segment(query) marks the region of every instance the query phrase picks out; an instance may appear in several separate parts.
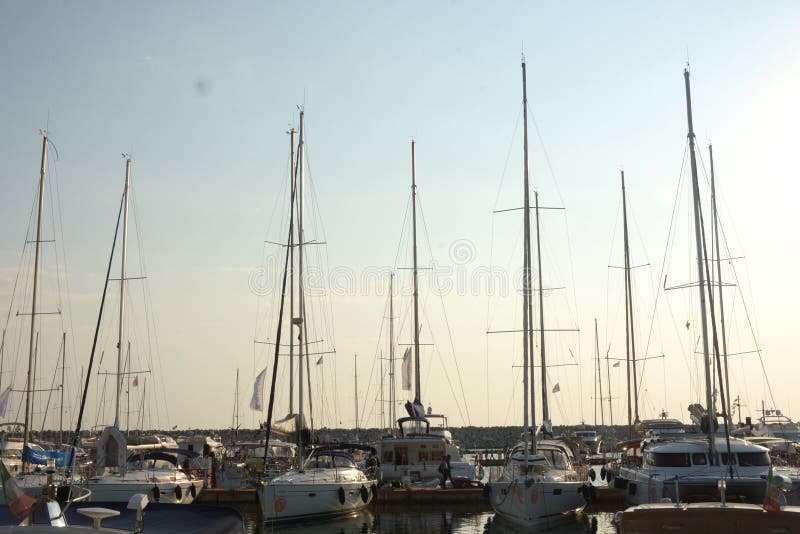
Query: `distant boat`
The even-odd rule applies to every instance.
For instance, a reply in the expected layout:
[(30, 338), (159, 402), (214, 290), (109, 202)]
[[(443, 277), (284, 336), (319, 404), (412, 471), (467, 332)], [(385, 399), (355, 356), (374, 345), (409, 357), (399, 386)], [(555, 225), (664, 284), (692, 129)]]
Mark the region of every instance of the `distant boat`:
[(265, 441), (269, 442), (271, 433), (278, 359), (281, 343), (287, 277), (290, 251), (294, 248), (294, 213), (298, 214), (299, 257), (298, 316), (291, 318), (291, 323), (298, 327), (299, 333), (299, 391), (298, 414), (291, 414), (282, 423), (294, 423), (293, 435), (297, 438), (297, 467), (267, 481), (260, 481), (256, 487), (262, 518), (268, 524), (325, 517), (352, 513), (365, 507), (373, 498), (376, 480), (369, 477), (357, 467), (351, 452), (335, 448), (319, 448), (311, 450), (307, 457), (305, 452), (311, 438), (304, 419), (303, 371), (308, 355), (303, 353), (306, 346), (306, 316), (304, 290), (304, 258), (303, 193), (304, 111), (300, 111), (300, 120), (296, 183), (293, 162), (290, 213), (289, 234), (283, 278), (283, 284), (275, 345), (275, 354), (267, 417)]
[[(531, 424), (536, 418), (531, 405), (531, 418), (528, 409), (529, 386), (531, 401), (534, 397), (533, 380), (528, 384), (528, 373), (533, 374), (533, 333), (531, 256), (530, 205), (528, 171), (527, 106), (525, 64), (522, 60), (525, 168), (524, 173), (524, 216), (523, 329), (524, 363), (523, 368), (524, 432), (522, 441), (515, 446), (509, 456), (499, 479), (490, 483), (490, 502), (499, 516), (526, 527), (547, 526), (575, 513), (586, 505), (581, 489), (585, 484), (585, 476), (580, 475), (573, 465), (574, 458), (570, 444), (563, 439), (553, 438), (545, 439), (552, 431), (546, 404), (547, 389), (545, 385), (546, 369), (544, 351), (544, 326), (541, 284), (541, 263), (539, 253), (539, 277), (540, 345), (542, 353), (542, 411), (543, 415), (542, 438), (538, 437)], [(536, 213), (538, 222), (538, 193), (536, 199)]]

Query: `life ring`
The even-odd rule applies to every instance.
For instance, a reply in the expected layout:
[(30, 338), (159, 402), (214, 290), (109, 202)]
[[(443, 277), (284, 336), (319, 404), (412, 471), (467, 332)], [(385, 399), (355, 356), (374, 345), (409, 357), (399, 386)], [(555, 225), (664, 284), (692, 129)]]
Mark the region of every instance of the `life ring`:
[(360, 489), (360, 495), (363, 502), (366, 503), (369, 501), (369, 492), (366, 487), (363, 484)]
[(191, 484), (189, 488), (189, 490), (190, 494), (193, 499), (196, 497), (197, 493), (197, 492), (196, 488), (194, 484)]
[(157, 502), (160, 500), (161, 492), (158, 486), (153, 486), (151, 493), (154, 501)]
[(174, 489), (174, 494), (177, 501), (179, 502), (181, 501), (183, 496), (181, 487), (177, 484)]
[(344, 489), (341, 485), (337, 492), (340, 504), (344, 505), (345, 501), (345, 491)]

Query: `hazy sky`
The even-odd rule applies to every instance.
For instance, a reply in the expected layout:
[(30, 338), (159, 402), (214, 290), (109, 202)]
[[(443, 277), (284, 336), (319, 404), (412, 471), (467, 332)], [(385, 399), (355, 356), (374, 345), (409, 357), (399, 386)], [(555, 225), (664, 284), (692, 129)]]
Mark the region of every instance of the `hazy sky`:
[[(598, 319), (601, 354), (624, 355), (621, 272), (607, 266), (622, 264), (619, 168), (626, 170), (633, 265), (650, 264), (635, 271), (638, 351), (666, 358), (647, 361), (643, 374), (640, 415), (650, 417), (662, 410), (688, 421), (687, 404), (704, 399), (697, 367), (696, 291), (654, 298), (659, 287), (695, 281), (683, 160), (687, 134), (682, 69), (691, 60), (696, 134), (707, 169), (707, 143), (713, 142), (723, 227), (741, 286), (728, 288), (730, 352), (754, 350), (747, 317), (753, 324), (777, 406), (800, 419), (794, 364), (798, 349), (793, 310), (800, 296), (797, 284), (795, 127), (800, 121), (800, 6), (795, 2), (505, 2), (241, 2), (225, 5), (215, 2), (0, 2), (0, 311), (11, 314), (3, 379), (22, 389), (27, 348), (25, 283), (19, 282), (14, 303), (11, 296), (35, 196), (43, 127), (48, 129), (59, 158), (51, 151), (45, 235), (45, 257), (43, 311), (63, 310), (62, 316), (42, 316), (40, 388), (50, 388), (62, 328), (67, 330), (68, 409), (74, 412), (77, 378), (88, 359), (124, 176), (123, 152), (132, 154), (136, 218), (131, 220), (130, 277), (146, 272), (147, 282), (130, 281), (132, 358), (150, 351), (152, 374), (142, 373), (130, 400), (132, 416), (162, 427), (225, 427), (231, 424), (238, 367), (242, 425), (253, 426), (265, 417), (247, 408), (255, 376), (271, 359), (270, 348), (253, 340), (274, 340), (274, 292), (260, 299), (252, 283), (261, 265), (282, 251), (263, 242), (284, 239), (289, 128), (298, 125), (297, 105), (306, 107), (309, 182), (325, 231), (309, 226), (311, 237), (327, 241), (323, 252), (336, 286), (322, 335), (337, 351), (314, 370), (316, 424), (353, 426), (353, 354), (358, 354), (361, 416), (378, 426), (379, 355), (389, 350), (381, 325), (388, 298), (371, 283), (389, 267), (408, 267), (406, 215), (409, 194), (411, 137), (417, 140), (417, 176), (428, 239), (420, 248), (421, 262), (443, 268), (443, 299), (425, 289), (423, 340), (423, 373), (423, 400), (451, 417), (451, 424), (518, 424), (521, 420), (520, 341), (514, 334), (487, 336), (486, 330), (519, 329), (519, 299), (513, 287), (489, 298), (483, 273), (500, 271), (511, 281), (521, 266), (521, 211), (492, 215), (493, 210), (520, 206), (522, 189), (521, 52), (528, 58), (532, 182), (544, 205), (567, 210), (542, 212), (544, 286), (549, 287), (545, 307), (548, 328), (580, 328), (580, 332), (547, 336), (554, 364), (549, 377), (562, 391), (550, 396), (555, 423), (594, 422), (594, 318)], [(731, 390), (742, 397), (743, 415), (755, 415), (762, 399), (772, 404), (757, 354), (731, 357)], [(99, 352), (105, 352), (100, 372), (113, 371), (118, 284), (112, 281)], [(92, 378), (87, 427), (109, 422), (112, 397), (103, 374)], [(611, 369), (614, 422), (624, 420), (624, 367)], [(661, 269), (680, 175), (684, 176), (668, 268)], [(396, 298), (400, 343), (409, 343), (408, 298)], [(138, 409), (144, 387), (159, 394)], [(56, 252), (69, 277), (56, 278)], [(408, 288), (408, 271), (397, 270), (398, 284)], [(420, 275), (427, 289), (436, 270)]]

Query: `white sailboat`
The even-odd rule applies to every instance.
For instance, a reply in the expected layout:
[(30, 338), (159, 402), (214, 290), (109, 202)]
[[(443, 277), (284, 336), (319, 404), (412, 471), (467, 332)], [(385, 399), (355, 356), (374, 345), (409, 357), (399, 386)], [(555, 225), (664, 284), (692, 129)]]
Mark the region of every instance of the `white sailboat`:
[[(726, 491), (728, 499), (760, 505), (766, 488), (766, 478), (770, 475), (771, 463), (767, 448), (730, 435), (730, 411), (728, 401), (727, 372), (723, 373), (716, 324), (713, 285), (708, 266), (695, 149), (695, 136), (693, 128), (689, 74), (688, 67), (684, 72), (693, 204), (695, 248), (699, 293), (706, 408), (697, 403), (688, 407), (692, 418), (703, 433), (686, 434), (675, 422), (654, 420), (643, 422), (645, 435), (641, 442), (631, 444), (629, 453), (623, 456), (623, 462), (614, 485), (626, 489), (626, 501), (631, 504), (659, 503), (663, 497), (674, 501), (718, 501)], [(718, 414), (715, 407), (715, 387), (719, 390), (722, 413)], [(712, 386), (715, 374), (717, 385)], [(723, 419), (720, 426), (718, 416)]]
[[(524, 131), (524, 197), (523, 336), (524, 432), (522, 442), (516, 445), (509, 456), (500, 478), (490, 483), (490, 502), (498, 515), (510, 521), (527, 527), (552, 525), (585, 507), (585, 501), (581, 490), (584, 485), (584, 479), (573, 466), (573, 454), (568, 444), (562, 439), (541, 439), (552, 432), (547, 405), (546, 366), (545, 362), (543, 310), (541, 284), (541, 259), (538, 253), (539, 281), (540, 343), (542, 362), (542, 395), (543, 429), (542, 438), (538, 437), (531, 424), (535, 419), (533, 407), (534, 392), (533, 383), (533, 331), (531, 257), (530, 207), (528, 163), (526, 73), (524, 59), (522, 63)], [(529, 418), (528, 394), (530, 373), (531, 418)], [(538, 224), (538, 194), (536, 200), (536, 211)], [(537, 223), (537, 253), (539, 239)]]
[(146, 493), (155, 501), (173, 503), (190, 503), (202, 489), (204, 481), (190, 477), (177, 467), (177, 445), (174, 441), (168, 442), (160, 438), (143, 439), (138, 436), (126, 436), (119, 430), (121, 409), (120, 400), (125, 372), (123, 360), (123, 348), (125, 344), (125, 297), (127, 242), (127, 228), (132, 159), (126, 157), (125, 183), (122, 202), (122, 242), (117, 357), (114, 424), (105, 428), (96, 443), (96, 458), (93, 466), (95, 473), (86, 480), (86, 485), (92, 493), (91, 499), (95, 501), (126, 502), (135, 494)]
[(304, 176), (304, 111), (301, 110), (297, 162), (296, 188), (293, 178), (291, 193), (289, 233), (283, 277), (283, 290), (280, 302), (273, 369), (268, 408), (265, 440), (269, 442), (272, 425), (278, 357), (280, 351), (289, 256), (294, 244), (295, 193), (297, 192), (298, 242), (298, 316), (291, 318), (292, 327), (297, 326), (299, 331), (298, 356), (298, 413), (289, 417), (296, 423), (297, 449), (297, 467), (267, 481), (259, 482), (256, 487), (263, 521), (269, 524), (339, 515), (352, 513), (363, 508), (372, 500), (376, 481), (367, 477), (356, 465), (350, 452), (328, 448), (312, 450), (306, 459), (306, 433), (304, 414), (303, 373), (306, 355), (306, 316), (304, 292), (304, 248), (305, 241), (303, 220), (304, 210), (303, 194)]
[[(462, 458), (460, 450), (447, 427), (447, 418), (441, 414), (425, 413), (421, 400), (419, 341), (419, 307), (416, 217), (416, 203), (415, 141), (411, 140), (412, 167), (413, 292), (413, 367), (411, 360), (411, 347), (408, 348), (403, 358), (403, 388), (411, 390), (411, 369), (414, 368), (414, 402), (405, 402), (408, 416), (397, 419), (397, 432), (382, 438), (376, 445), (380, 460), (381, 482), (392, 485), (407, 485), (413, 483), (429, 484), (437, 483), (441, 477), (439, 467), (443, 459), (449, 458), (451, 483), (458, 486), (476, 484), (482, 477), (482, 472), (477, 464), (471, 464)], [(390, 281), (390, 332), (389, 347), (391, 367), (390, 404), (394, 410), (394, 370), (393, 287)], [(431, 419), (440, 423), (431, 428)], [(447, 481), (442, 481), (443, 488)]]

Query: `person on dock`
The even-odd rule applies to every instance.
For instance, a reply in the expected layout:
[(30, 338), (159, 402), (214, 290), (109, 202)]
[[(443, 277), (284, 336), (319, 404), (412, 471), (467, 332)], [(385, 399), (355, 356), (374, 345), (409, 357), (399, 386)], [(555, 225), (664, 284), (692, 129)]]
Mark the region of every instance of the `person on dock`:
[(442, 460), (440, 464), (438, 469), (442, 476), (441, 488), (445, 488), (448, 477), (452, 485), (451, 486), (455, 487), (452, 477), (451, 472), (450, 456), (448, 453)]

